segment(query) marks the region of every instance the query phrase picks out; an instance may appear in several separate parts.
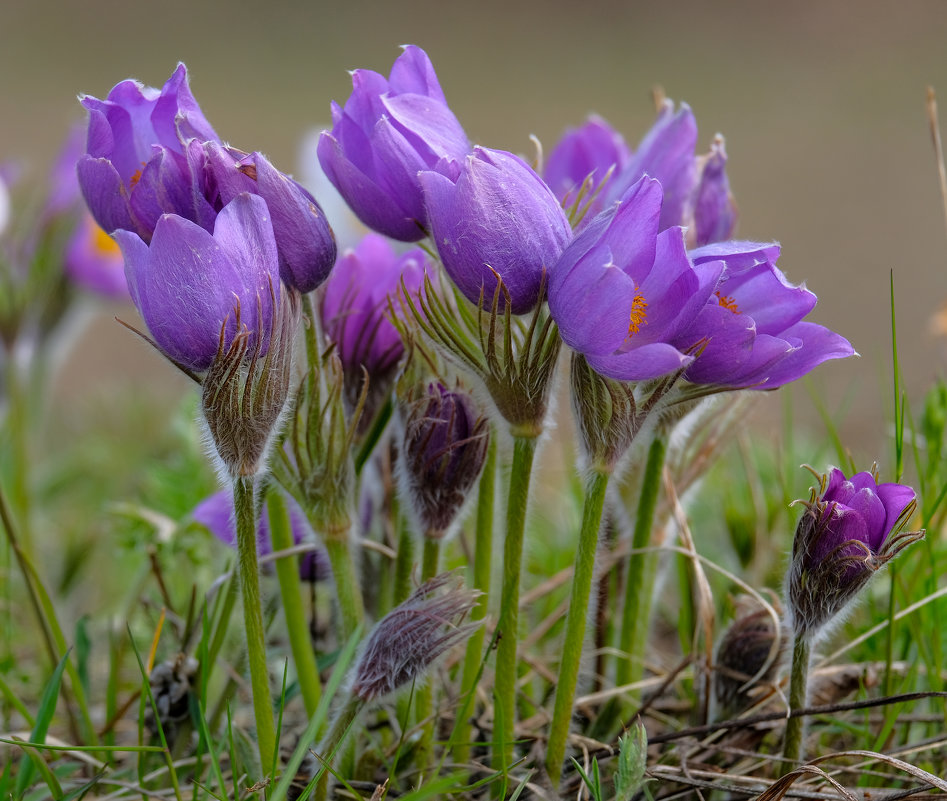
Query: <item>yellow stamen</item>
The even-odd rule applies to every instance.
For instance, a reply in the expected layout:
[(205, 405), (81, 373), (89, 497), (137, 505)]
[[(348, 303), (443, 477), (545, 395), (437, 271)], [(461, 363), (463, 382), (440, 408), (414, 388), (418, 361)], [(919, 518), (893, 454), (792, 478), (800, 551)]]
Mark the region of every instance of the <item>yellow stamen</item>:
[(116, 242), (99, 226), (93, 223), (93, 229), (91, 233), (92, 245), (95, 252), (105, 257), (118, 256), (120, 253), (120, 249)]
[(739, 309), (735, 300), (732, 296), (725, 296), (720, 294), (720, 292), (714, 292), (717, 298), (720, 306), (727, 309), (735, 314), (739, 314)]
[(630, 321), (628, 331), (628, 338), (639, 333), (640, 327), (647, 324), (647, 310), (648, 304), (639, 289), (636, 289), (630, 312)]
[(142, 175), (142, 170), (139, 169), (130, 177), (129, 182), (129, 188), (134, 188), (140, 180)]

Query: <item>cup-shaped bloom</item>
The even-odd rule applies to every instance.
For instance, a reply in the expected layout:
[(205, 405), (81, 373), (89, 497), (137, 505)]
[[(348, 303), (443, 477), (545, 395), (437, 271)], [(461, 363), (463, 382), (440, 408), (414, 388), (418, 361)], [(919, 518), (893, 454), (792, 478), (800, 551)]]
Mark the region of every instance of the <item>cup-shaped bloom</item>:
[(65, 271), (72, 282), (105, 297), (117, 299), (127, 299), (129, 295), (124, 269), (124, 262), (120, 248), (115, 242), (95, 221), (87, 211), (80, 216), (75, 230), (67, 243), (63, 258)]
[(514, 314), (524, 314), (538, 303), (543, 273), (555, 264), (571, 237), (571, 228), (558, 200), (551, 190), (524, 161), (511, 153), (478, 147), (461, 162), (441, 162), (437, 170), (420, 173), (434, 241), (447, 273), (465, 296), (475, 304), (484, 296), (489, 305), (500, 278)]
[(402, 289), (415, 296), (422, 291), (425, 276), (436, 277), (429, 259), (422, 250), (417, 249), (398, 255), (384, 237), (371, 233), (363, 238), (357, 247), (344, 253), (326, 284), (321, 310), (324, 329), (328, 337), (335, 345), (343, 370), (347, 403), (353, 408), (361, 393), (365, 374), (369, 381), (368, 411), (365, 416), (370, 422), (373, 409), (389, 391), (404, 350), (402, 340), (390, 317), (390, 313), (401, 314), (402, 307), (397, 298)]
[[(222, 490), (201, 501), (194, 509), (191, 516), (195, 521), (204, 526), (219, 540), (231, 548), (237, 548), (235, 512), (232, 491)], [(311, 583), (328, 579), (332, 575), (327, 554), (323, 548), (315, 548), (300, 555), (299, 566), (300, 578)], [(284, 496), (287, 505), (293, 542), (298, 545), (314, 541), (314, 535), (298, 505), (290, 496)], [(259, 555), (263, 556), (272, 553), (272, 546), (267, 505), (264, 500), (257, 524), (257, 550)]]
[[(589, 195), (593, 195), (609, 171), (613, 169), (613, 174), (621, 174), (631, 158), (631, 153), (622, 136), (600, 117), (592, 115), (581, 128), (568, 130), (544, 162), (543, 179), (563, 204), (567, 206), (576, 199), (576, 195), (588, 178), (589, 183), (587, 189)], [(590, 207), (590, 213), (596, 213), (602, 208), (600, 199)]]
[(416, 516), (419, 529), (429, 538), (440, 539), (448, 534), (483, 469), (489, 440), (489, 423), (479, 412), (472, 398), (460, 391), (450, 391), (439, 383), (429, 385), (426, 395), (414, 403), (406, 412), (399, 464), (401, 483), (408, 507)]
[[(87, 151), (77, 164), (80, 187), (93, 216), (103, 229), (109, 232), (119, 229), (134, 231), (148, 241), (161, 213), (175, 211), (188, 205), (188, 182), (183, 143), (188, 139), (219, 140), (201, 111), (188, 86), (186, 66), (181, 63), (161, 90), (143, 86), (133, 80), (125, 80), (115, 86), (104, 101), (88, 96), (82, 97), (82, 104), (89, 112)], [(174, 191), (174, 197), (158, 197), (169, 191)], [(161, 211), (156, 214), (155, 207), (160, 201)]]
[[(802, 377), (824, 361), (854, 355), (855, 351), (845, 338), (822, 326), (802, 320), (816, 305), (817, 297), (804, 286), (793, 286), (775, 264), (780, 251), (779, 245), (744, 242), (725, 242), (690, 251), (696, 272), (707, 282), (718, 275), (712, 296), (690, 325), (674, 342), (685, 349), (701, 343), (703, 350), (684, 375), (691, 383), (762, 389), (772, 389)], [(723, 273), (718, 272), (721, 261), (725, 266)]]
[(280, 285), (276, 246), (265, 202), (258, 197), (243, 193), (226, 206), (217, 217), (212, 234), (192, 222), (171, 214), (161, 216), (149, 246), (135, 234), (121, 229), (114, 234), (125, 257), (125, 271), (131, 296), (158, 346), (172, 361), (199, 373), (210, 368), (222, 343), (226, 347), (242, 327), (260, 338), (261, 351), (265, 353), (279, 297), (273, 290)]
[(357, 70), (352, 73), (353, 92), (343, 107), (332, 103), (333, 129), (322, 134), (318, 149), (319, 159), (325, 173), (358, 217), (369, 227), (400, 241), (417, 241), (424, 237), (428, 228), (418, 171), (433, 169), (441, 158), (459, 159), (469, 151), (469, 144), (461, 125), (449, 108), (431, 63), (425, 52), (416, 46), (407, 46), (393, 65), (389, 78), (368, 70)]
[(819, 488), (812, 491), (794, 537), (791, 562), (786, 581), (787, 596), (793, 630), (797, 636), (811, 637), (844, 608), (881, 567), (893, 558), (905, 547), (923, 536), (923, 532), (902, 532), (916, 506), (914, 490), (907, 486), (891, 483), (879, 484), (874, 471), (857, 473), (849, 479), (835, 467), (829, 474), (821, 476)]
[(266, 202), (271, 220), (279, 258), (280, 276), (287, 285), (303, 293), (311, 291), (323, 283), (334, 265), (337, 253), (334, 235), (320, 206), (313, 196), (298, 183), (278, 170), (259, 151), (249, 154), (213, 141), (203, 142), (193, 140), (187, 144), (187, 158), (191, 172), (200, 191), (195, 210), (198, 219), (203, 205), (199, 200), (204, 198), (215, 213), (242, 192), (260, 195)]
[(465, 640), (481, 625), (482, 621), (464, 624), (460, 622), (477, 603), (479, 593), (460, 587), (451, 573), (443, 573), (422, 585), (406, 600), (380, 620), (368, 637), (354, 669), (351, 691), (355, 697), (365, 702), (374, 701), (422, 678), (431, 665), (449, 649)]
[[(597, 216), (579, 233), (550, 272), (548, 295), (550, 312), (557, 323), (563, 341), (586, 358), (588, 364), (603, 375), (620, 380), (646, 380), (675, 371), (689, 364), (693, 358), (672, 344), (708, 300), (713, 289), (713, 264), (706, 267), (708, 277), (701, 281), (687, 257), (682, 229), (676, 227), (659, 232), (663, 191), (658, 181), (645, 177), (635, 184), (618, 203)], [(717, 275), (723, 266), (717, 262)]]

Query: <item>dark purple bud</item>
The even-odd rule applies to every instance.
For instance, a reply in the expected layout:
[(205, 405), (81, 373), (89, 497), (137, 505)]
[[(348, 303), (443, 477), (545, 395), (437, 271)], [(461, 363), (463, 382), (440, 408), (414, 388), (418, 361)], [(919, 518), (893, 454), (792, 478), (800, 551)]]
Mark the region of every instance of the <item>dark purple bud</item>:
[(714, 680), (715, 697), (724, 717), (729, 717), (739, 712), (749, 704), (752, 691), (773, 678), (780, 667), (788, 639), (769, 610), (761, 608), (758, 602), (745, 597), (735, 619), (725, 632), (717, 647)]
[[(600, 117), (593, 115), (581, 128), (568, 130), (550, 154), (545, 163), (543, 177), (546, 183), (565, 206), (570, 206), (586, 179), (590, 179), (588, 193), (593, 194), (610, 169), (615, 174), (621, 174), (632, 156), (622, 136)], [(590, 213), (594, 214), (601, 210), (603, 203), (599, 200), (590, 209)]]
[(550, 272), (548, 294), (550, 312), (557, 323), (563, 341), (586, 358), (590, 366), (603, 375), (618, 380), (646, 380), (670, 373), (687, 365), (693, 359), (673, 343), (707, 301), (715, 284), (710, 277), (703, 282), (694, 270), (685, 251), (683, 231), (677, 227), (658, 232), (663, 196), (661, 184), (651, 178), (643, 178), (616, 204), (592, 219), (570, 244)]
[(902, 530), (916, 509), (915, 492), (909, 487), (893, 483), (878, 484), (875, 472), (861, 472), (847, 480), (841, 470), (834, 468), (829, 474), (821, 476), (820, 489), (813, 489), (794, 536), (792, 558), (786, 581), (787, 594), (792, 626), (797, 636), (812, 637), (854, 598), (878, 570), (910, 544), (923, 537), (924, 531), (907, 532)]
[(726, 242), (693, 250), (689, 254), (702, 283), (714, 282), (712, 296), (690, 325), (673, 342), (684, 350), (703, 343), (703, 350), (684, 375), (692, 383), (761, 389), (772, 389), (798, 379), (825, 361), (854, 355), (855, 351), (846, 339), (826, 328), (803, 320), (816, 304), (817, 297), (804, 286), (793, 286), (775, 265), (780, 246), (743, 242)]
[(132, 298), (157, 344), (173, 361), (195, 371), (206, 371), (214, 361), (221, 343), (221, 328), (225, 328), (225, 344), (230, 345), (242, 326), (254, 336), (259, 332), (264, 338), (263, 347), (277, 307), (272, 293), (279, 281), (276, 247), (265, 201), (245, 193), (232, 201), (218, 216), (212, 234), (195, 224), (178, 216), (164, 215), (158, 222), (150, 246), (130, 231), (115, 231), (115, 237), (125, 257), (125, 273)]
[(418, 175), (418, 171), (433, 169), (442, 158), (460, 159), (470, 148), (462, 127), (448, 107), (430, 61), (424, 51), (414, 46), (407, 46), (393, 65), (389, 79), (367, 69), (352, 72), (353, 93), (342, 107), (332, 103), (333, 129), (323, 133), (318, 148), (319, 159), (325, 173), (358, 217), (369, 227), (400, 241), (417, 241), (424, 237), (428, 226)]
[(355, 668), (351, 691), (354, 696), (366, 702), (376, 700), (422, 678), (431, 665), (450, 648), (464, 641), (481, 625), (482, 621), (460, 625), (460, 621), (477, 603), (479, 592), (463, 589), (449, 572), (432, 579), (420, 587), (405, 601), (382, 618), (368, 637)]
[(399, 462), (402, 490), (417, 519), (418, 528), (428, 537), (438, 540), (446, 536), (482, 472), (489, 440), (489, 425), (487, 419), (479, 414), (470, 396), (458, 391), (449, 391), (441, 384), (430, 384), (426, 396), (417, 401), (407, 410)]
[(557, 198), (537, 174), (521, 159), (510, 153), (478, 147), (461, 162), (441, 162), (437, 172), (427, 171), (420, 174), (435, 244), (447, 272), (463, 294), (473, 303), (478, 303), (482, 293), (488, 305), (494, 294), (499, 276), (510, 299), (513, 314), (523, 314), (535, 307), (539, 298), (543, 273), (554, 265), (571, 238), (571, 228)]
[(404, 351), (402, 340), (390, 317), (392, 312), (400, 317), (403, 305), (397, 300), (402, 288), (414, 297), (422, 291), (425, 278), (436, 279), (436, 273), (427, 255), (419, 248), (397, 255), (386, 238), (368, 233), (355, 248), (343, 254), (326, 284), (321, 310), (324, 329), (328, 338), (334, 343), (342, 366), (345, 383), (346, 402), (353, 409), (361, 393), (366, 372), (369, 380), (369, 392), (364, 417), (370, 422), (374, 411), (388, 394)]

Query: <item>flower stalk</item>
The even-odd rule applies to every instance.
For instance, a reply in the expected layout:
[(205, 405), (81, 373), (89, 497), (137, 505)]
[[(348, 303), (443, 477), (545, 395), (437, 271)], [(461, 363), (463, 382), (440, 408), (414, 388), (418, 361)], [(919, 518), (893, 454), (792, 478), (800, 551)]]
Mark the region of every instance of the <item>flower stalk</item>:
[(256, 536), (256, 517), (254, 505), (255, 481), (253, 477), (236, 477), (233, 484), (238, 553), (238, 568), (243, 603), (244, 619), (253, 704), (261, 768), (264, 775), (268, 775), (275, 757), (276, 738), (273, 716), (273, 705), (267, 668), (260, 594)]
[[(806, 636), (795, 635), (794, 639), (791, 668), (789, 705), (790, 713), (797, 713), (806, 707), (808, 684), (808, 674), (810, 663), (810, 642)], [(803, 715), (791, 715), (786, 722), (782, 758), (781, 776), (794, 769), (801, 758), (804, 723)]]

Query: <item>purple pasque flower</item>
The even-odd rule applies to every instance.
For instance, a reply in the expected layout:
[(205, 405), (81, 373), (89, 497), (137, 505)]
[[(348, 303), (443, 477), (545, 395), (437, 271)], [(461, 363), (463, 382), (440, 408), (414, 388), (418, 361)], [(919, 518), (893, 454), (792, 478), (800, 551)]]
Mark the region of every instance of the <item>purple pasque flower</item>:
[(353, 92), (343, 107), (332, 102), (333, 129), (323, 133), (318, 148), (319, 160), (326, 174), (359, 218), (369, 227), (400, 241), (416, 241), (425, 237), (428, 223), (418, 175), (418, 171), (433, 169), (442, 158), (461, 159), (469, 150), (469, 143), (461, 125), (449, 108), (429, 58), (420, 48), (409, 44), (394, 63), (389, 78), (368, 70), (357, 70), (352, 73)]
[[(222, 490), (201, 501), (192, 513), (192, 518), (205, 527), (219, 540), (231, 548), (237, 548), (233, 493), (228, 490)], [(299, 566), (300, 578), (311, 583), (328, 579), (332, 575), (327, 554), (323, 548), (317, 548), (300, 555)], [(292, 539), (296, 545), (314, 541), (314, 535), (297, 503), (289, 496), (283, 495), (289, 516)], [(272, 541), (270, 533), (268, 508), (265, 500), (257, 523), (257, 552), (262, 556), (272, 553)]]
[(698, 132), (696, 120), (689, 106), (683, 102), (676, 111), (673, 101), (664, 99), (655, 122), (624, 167), (612, 179), (604, 194), (606, 202), (617, 200), (645, 174), (660, 181), (665, 193), (659, 230), (678, 225), (688, 226), (688, 245), (693, 246), (729, 239), (736, 222), (736, 212), (725, 171), (726, 157), (722, 138), (718, 135), (707, 156), (695, 157)]
[(214, 141), (200, 142), (193, 140), (187, 143), (187, 160), (198, 189), (195, 200), (195, 210), (206, 228), (222, 207), (242, 192), (259, 195), (267, 202), (279, 258), (280, 275), (285, 284), (303, 293), (310, 292), (322, 284), (328, 276), (336, 260), (337, 250), (334, 236), (321, 207), (312, 195), (298, 183), (278, 170), (259, 152), (247, 153)]
[(811, 636), (843, 608), (879, 569), (908, 545), (922, 537), (924, 532), (907, 532), (901, 531), (916, 508), (915, 491), (910, 487), (894, 483), (879, 484), (875, 471), (857, 473), (848, 480), (840, 469), (833, 468), (829, 474), (821, 476), (819, 490), (813, 489), (794, 536), (792, 559), (787, 576), (787, 592), (794, 631), (799, 636)]
[(162, 212), (180, 213), (190, 205), (188, 171), (184, 156), (184, 142), (191, 138), (220, 141), (201, 111), (188, 86), (186, 66), (180, 64), (161, 90), (145, 87), (136, 81), (126, 80), (116, 85), (104, 101), (85, 95), (80, 100), (89, 113), (87, 148), (77, 165), (80, 187), (93, 216), (108, 233), (118, 229), (133, 231), (148, 242)]
[(79, 218), (76, 228), (67, 242), (63, 256), (65, 272), (73, 283), (105, 297), (116, 299), (129, 299), (129, 292), (124, 270), (124, 261), (121, 250), (114, 240), (99, 226), (88, 212), (84, 211)]
[(433, 383), (428, 386), (426, 394), (404, 411), (404, 431), (401, 443), (399, 464), (401, 483), (408, 507), (414, 513), (420, 530), (430, 539), (442, 539), (449, 533), (484, 467), (489, 441), (489, 421), (480, 412), (469, 395), (459, 390), (451, 391), (439, 383)]
[(501, 279), (514, 315), (531, 311), (538, 301), (543, 275), (559, 258), (572, 236), (571, 228), (558, 200), (551, 190), (523, 160), (508, 152), (477, 147), (461, 162), (444, 160), (435, 171), (420, 172), (419, 178), (423, 187), (433, 238), (446, 271), (465, 297), (477, 305), (482, 293), (488, 306), (497, 287), (497, 278)]
[[(725, 242), (693, 250), (689, 254), (702, 282), (710, 282), (717, 275), (710, 300), (694, 318), (691, 324), (674, 339), (674, 344), (685, 349), (701, 344), (703, 349), (684, 375), (691, 383), (762, 389), (772, 389), (798, 379), (826, 360), (851, 356), (856, 353), (845, 338), (822, 326), (802, 320), (816, 304), (817, 297), (804, 286), (793, 286), (775, 264), (780, 252), (779, 245), (747, 242)], [(719, 270), (721, 261), (725, 266), (723, 272)]]
[(125, 271), (130, 295), (158, 345), (172, 361), (197, 372), (208, 370), (219, 351), (224, 328), (224, 348), (243, 327), (261, 338), (261, 353), (265, 353), (279, 298), (279, 277), (277, 251), (267, 207), (263, 198), (243, 193), (232, 200), (216, 218), (213, 233), (182, 217), (166, 214), (159, 219), (149, 246), (133, 232), (120, 230), (113, 233), (125, 257)]
[(402, 289), (415, 296), (422, 291), (425, 278), (437, 279), (432, 264), (424, 252), (417, 248), (398, 256), (387, 239), (377, 234), (368, 233), (355, 248), (344, 253), (326, 284), (321, 310), (324, 329), (328, 338), (334, 343), (343, 368), (347, 402), (354, 407), (361, 393), (365, 370), (369, 380), (368, 420), (372, 418), (372, 409), (389, 390), (404, 349), (401, 338), (390, 317), (392, 311), (400, 316), (401, 306), (397, 298)]
[(596, 372), (617, 380), (644, 380), (658, 377), (687, 366), (694, 358), (673, 344), (707, 302), (723, 264), (707, 263), (703, 281), (695, 272), (685, 250), (683, 230), (676, 227), (659, 232), (663, 193), (659, 182), (645, 176), (632, 186), (620, 201), (594, 218), (575, 238), (549, 273), (549, 308), (564, 342), (583, 355)]
[[(549, 187), (566, 207), (573, 202), (586, 179), (590, 179), (588, 194), (593, 195), (610, 169), (621, 174), (631, 157), (631, 153), (622, 136), (601, 117), (593, 114), (579, 129), (568, 129), (544, 163), (543, 178)], [(589, 211), (592, 215), (602, 209), (601, 199), (596, 199)]]

